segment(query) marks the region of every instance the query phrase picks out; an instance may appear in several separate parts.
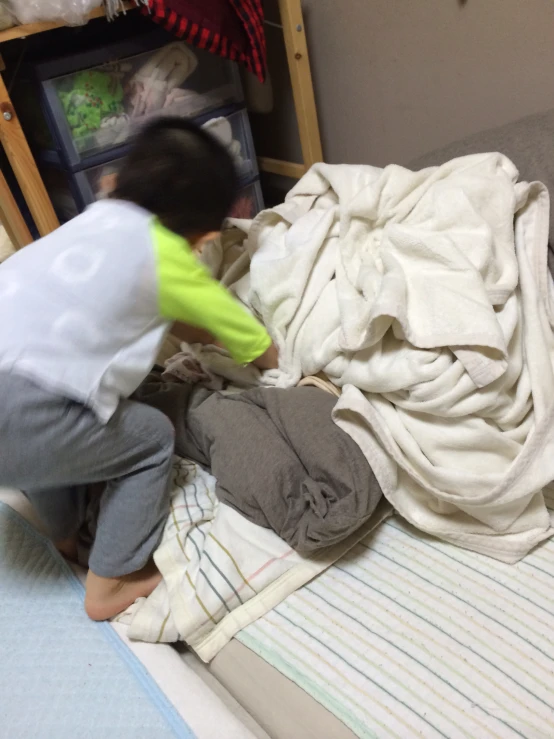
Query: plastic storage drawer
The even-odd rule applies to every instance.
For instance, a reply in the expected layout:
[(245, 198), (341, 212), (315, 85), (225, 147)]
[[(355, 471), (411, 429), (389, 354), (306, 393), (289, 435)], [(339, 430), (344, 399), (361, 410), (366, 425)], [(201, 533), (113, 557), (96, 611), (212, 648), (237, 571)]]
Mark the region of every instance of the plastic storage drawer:
[[(220, 116), (211, 119), (204, 124), (205, 128), (225, 145), (233, 156), (241, 181), (252, 180), (258, 173), (257, 161), (247, 114), (243, 109), (228, 116)], [(119, 165), (122, 160), (119, 158), (106, 164), (98, 165), (74, 174), (85, 204), (89, 204), (106, 194), (113, 186), (113, 181)]]
[(56, 167), (45, 166), (40, 168), (40, 172), (53, 206), (59, 219), (62, 224), (70, 220), (79, 214), (83, 208), (78, 206), (76, 196), (76, 190), (75, 186), (72, 187), (72, 175)]
[(83, 160), (120, 146), (139, 125), (155, 115), (171, 115), (196, 117), (226, 105), (241, 103), (243, 99), (242, 89), (236, 65), (205, 51), (194, 49), (181, 41), (167, 42), (167, 35), (155, 33), (125, 41), (100, 49), (37, 65), (34, 70), (41, 84), (46, 117), (54, 135), (59, 153), (65, 164), (73, 169), (86, 166)]
[[(258, 173), (257, 162), (247, 114), (245, 110), (241, 110), (226, 116), (221, 115), (210, 119), (204, 124), (205, 128), (225, 145), (233, 156), (240, 178), (244, 182), (252, 180)], [(113, 188), (118, 168), (122, 161), (122, 155), (126, 152), (124, 147), (119, 149), (115, 158), (72, 173), (77, 204), (80, 209), (100, 198), (107, 196)], [(49, 171), (51, 165), (57, 169), (64, 169), (58, 157), (49, 152), (41, 158)]]
[(263, 196), (259, 180), (256, 180), (241, 190), (237, 200), (229, 217), (238, 218), (251, 219), (255, 217), (258, 213), (264, 209), (264, 203)]
[[(53, 166), (43, 166), (40, 171), (52, 202), (60, 220), (64, 222), (70, 220), (83, 211), (85, 207), (93, 202), (107, 197), (113, 188), (119, 162), (115, 161), (76, 173), (70, 173)], [(259, 180), (256, 179), (243, 187), (231, 212), (230, 217), (251, 219), (264, 208), (264, 202)]]

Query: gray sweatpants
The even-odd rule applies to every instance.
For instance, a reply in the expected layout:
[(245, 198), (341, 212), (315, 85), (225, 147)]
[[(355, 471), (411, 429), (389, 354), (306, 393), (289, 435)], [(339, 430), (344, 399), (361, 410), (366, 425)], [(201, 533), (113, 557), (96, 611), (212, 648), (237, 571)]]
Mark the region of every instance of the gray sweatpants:
[(170, 421), (158, 410), (133, 401), (122, 400), (116, 412), (107, 424), (100, 423), (92, 411), (85, 406), (47, 391), (22, 376), (0, 372), (0, 485), (24, 489), (55, 541), (76, 535), (81, 520), (79, 485), (107, 482), (101, 501), (96, 537), (89, 559), (90, 569), (100, 577), (117, 577), (136, 571), (146, 564), (160, 540), (169, 509), (169, 487), (174, 441), (174, 431)]

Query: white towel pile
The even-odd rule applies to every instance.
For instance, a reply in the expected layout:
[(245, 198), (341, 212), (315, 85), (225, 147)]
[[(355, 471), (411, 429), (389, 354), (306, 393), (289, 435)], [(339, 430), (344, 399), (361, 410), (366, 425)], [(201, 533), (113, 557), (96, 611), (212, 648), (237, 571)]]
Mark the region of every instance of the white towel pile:
[(420, 529), (460, 545), (512, 563), (553, 532), (541, 491), (554, 479), (554, 351), (552, 282), (547, 272), (548, 193), (541, 184), (517, 183), (518, 172), (510, 161), (497, 153), (460, 158), (443, 166), (414, 173), (395, 165), (380, 169), (364, 166), (315, 165), (293, 190), (283, 205), (259, 215), (252, 223), (237, 222), (245, 232), (245, 245), (252, 258), (250, 273), (233, 285), (240, 298), (263, 318), (281, 350), (281, 369), (268, 375), (267, 382), (283, 387), (295, 385), (301, 377), (323, 371), (344, 390), (336, 410), (336, 421), (361, 445), (387, 496), (398, 512)]

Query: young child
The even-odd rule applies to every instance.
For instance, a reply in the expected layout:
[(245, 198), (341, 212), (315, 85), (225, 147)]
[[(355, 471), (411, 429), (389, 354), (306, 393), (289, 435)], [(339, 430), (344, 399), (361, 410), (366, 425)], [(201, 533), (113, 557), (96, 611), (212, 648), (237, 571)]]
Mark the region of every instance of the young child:
[(277, 355), (267, 332), (221, 285), (212, 279), (193, 252), (216, 235), (237, 194), (237, 178), (230, 155), (212, 136), (182, 119), (163, 118), (151, 123), (137, 136), (122, 167), (112, 199), (100, 201), (60, 229), (17, 253), (0, 266), (0, 485), (23, 488), (62, 551), (75, 539), (80, 521), (76, 485), (106, 482), (86, 586), (85, 608), (91, 619), (102, 620), (112, 617), (155, 588), (161, 577), (150, 560), (162, 533), (167, 514), (174, 431), (168, 419), (159, 411), (128, 399), (151, 369), (165, 336), (175, 320), (207, 331), (226, 347), (238, 363), (256, 362), (262, 369), (276, 366)]

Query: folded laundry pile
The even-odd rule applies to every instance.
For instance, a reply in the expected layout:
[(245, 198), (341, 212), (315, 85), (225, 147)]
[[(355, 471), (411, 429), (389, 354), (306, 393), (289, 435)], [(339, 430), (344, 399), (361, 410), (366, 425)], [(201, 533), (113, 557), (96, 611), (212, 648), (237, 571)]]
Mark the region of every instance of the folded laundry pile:
[(258, 215), (252, 222), (235, 221), (251, 259), (250, 273), (238, 275), (232, 289), (268, 326), (281, 351), (280, 369), (266, 374), (263, 381), (281, 387), (294, 387), (302, 377), (323, 371), (343, 391), (334, 411), (335, 421), (359, 443), (387, 499), (400, 514), (422, 531), (511, 563), (553, 533), (542, 491), (554, 478), (554, 339), (553, 284), (547, 270), (548, 194), (543, 185), (519, 183), (516, 167), (500, 154), (480, 154), (414, 173), (396, 165), (381, 169), (365, 166), (315, 165), (289, 194), (284, 204)]

